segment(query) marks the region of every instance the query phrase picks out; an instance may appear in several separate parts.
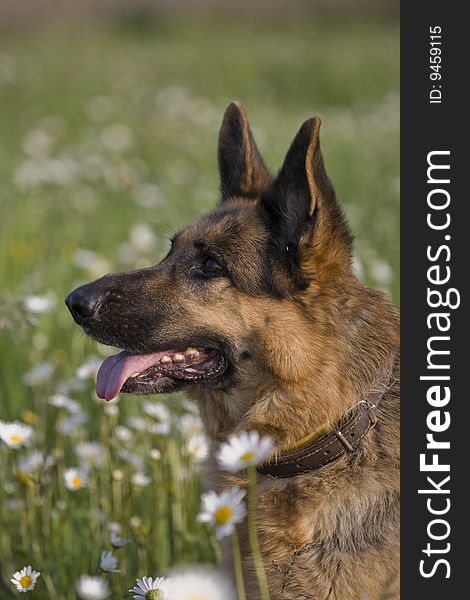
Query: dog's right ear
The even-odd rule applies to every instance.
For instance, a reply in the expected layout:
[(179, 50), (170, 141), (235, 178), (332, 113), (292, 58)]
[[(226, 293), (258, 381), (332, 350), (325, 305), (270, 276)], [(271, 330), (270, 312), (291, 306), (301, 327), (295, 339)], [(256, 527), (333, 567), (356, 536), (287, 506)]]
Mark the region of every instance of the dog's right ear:
[(220, 178), (220, 187), (223, 201), (231, 197), (257, 198), (270, 181), (271, 176), (262, 159), (253, 137), (245, 110), (238, 102), (232, 102), (226, 109), (219, 134), (218, 153), (218, 159)]
[(340, 206), (336, 199), (335, 191), (327, 175), (320, 146), (320, 118), (311, 118), (304, 122), (294, 139), (287, 153), (283, 164), (271, 188), (262, 196), (262, 204), (270, 218), (274, 242), (280, 259), (287, 267), (293, 279), (300, 288), (305, 287), (322, 272), (335, 273), (334, 269), (324, 269), (325, 264), (334, 265), (341, 269), (350, 267), (350, 260), (352, 239)]

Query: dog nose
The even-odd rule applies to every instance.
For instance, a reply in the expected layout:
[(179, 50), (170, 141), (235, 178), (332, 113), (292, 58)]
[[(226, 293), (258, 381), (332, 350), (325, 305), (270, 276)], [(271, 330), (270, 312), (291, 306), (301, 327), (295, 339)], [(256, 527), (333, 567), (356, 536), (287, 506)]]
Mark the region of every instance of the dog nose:
[(83, 321), (85, 319), (92, 316), (96, 310), (98, 304), (99, 296), (93, 293), (89, 290), (83, 288), (87, 286), (83, 286), (74, 290), (66, 297), (65, 302), (76, 323), (80, 325)]

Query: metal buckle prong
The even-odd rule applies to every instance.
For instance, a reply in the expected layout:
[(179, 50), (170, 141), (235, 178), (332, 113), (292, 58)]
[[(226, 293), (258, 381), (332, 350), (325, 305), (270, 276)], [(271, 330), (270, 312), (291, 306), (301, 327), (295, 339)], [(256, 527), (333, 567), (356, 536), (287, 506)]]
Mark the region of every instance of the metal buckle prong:
[(340, 430), (336, 431), (336, 436), (348, 451), (353, 452), (354, 450), (353, 446), (352, 446), (344, 436)]
[(369, 418), (371, 422), (372, 428), (377, 424), (378, 419), (376, 409), (376, 404), (370, 404), (368, 407), (367, 411)]

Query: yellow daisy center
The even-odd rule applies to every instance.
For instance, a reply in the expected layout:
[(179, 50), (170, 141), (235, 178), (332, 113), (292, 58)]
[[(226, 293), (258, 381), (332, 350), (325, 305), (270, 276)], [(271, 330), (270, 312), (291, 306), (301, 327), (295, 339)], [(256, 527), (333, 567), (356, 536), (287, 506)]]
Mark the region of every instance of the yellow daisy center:
[(251, 451), (247, 451), (249, 452), (245, 452), (241, 457), (241, 460), (246, 463), (248, 463), (254, 461), (256, 454), (255, 456), (255, 452)]
[(71, 480), (73, 486), (75, 487), (79, 487), (82, 483), (82, 479), (80, 477), (76, 476)]
[(224, 525), (228, 523), (233, 514), (233, 509), (229, 506), (223, 506), (216, 510), (214, 515), (215, 521), (217, 525)]
[(14, 443), (20, 443), (22, 442), (24, 438), (19, 434), (11, 434), (10, 437), (10, 441)]
[(152, 589), (152, 590), (147, 591), (145, 596), (145, 600), (160, 600), (163, 598), (163, 594), (160, 590), (156, 589)]
[(27, 588), (31, 586), (33, 582), (32, 578), (28, 576), (24, 575), (26, 576), (21, 577), (19, 581), (19, 585), (20, 584), (22, 588)]

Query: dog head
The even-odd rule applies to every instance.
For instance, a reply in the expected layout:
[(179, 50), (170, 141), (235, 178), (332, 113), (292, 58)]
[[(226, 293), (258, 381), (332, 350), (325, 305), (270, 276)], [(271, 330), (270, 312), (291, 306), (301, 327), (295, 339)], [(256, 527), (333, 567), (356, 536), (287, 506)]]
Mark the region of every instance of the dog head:
[(341, 281), (351, 278), (351, 237), (324, 167), (319, 138), (320, 119), (310, 118), (300, 128), (277, 175), (273, 176), (267, 169), (256, 146), (244, 109), (235, 102), (227, 108), (220, 131), (218, 154), (220, 177), (221, 201), (214, 211), (175, 235), (169, 253), (158, 265), (131, 272), (107, 275), (70, 293), (66, 302), (75, 320), (89, 336), (103, 343), (121, 348), (122, 352), (106, 360), (101, 367), (97, 384), (98, 395), (109, 400), (119, 392), (148, 393), (217, 389), (226, 392), (242, 387), (252, 389), (276, 380), (288, 383), (306, 376), (306, 366), (321, 362), (325, 338), (332, 333), (332, 308), (343, 295)]

